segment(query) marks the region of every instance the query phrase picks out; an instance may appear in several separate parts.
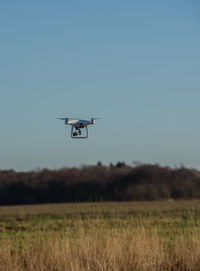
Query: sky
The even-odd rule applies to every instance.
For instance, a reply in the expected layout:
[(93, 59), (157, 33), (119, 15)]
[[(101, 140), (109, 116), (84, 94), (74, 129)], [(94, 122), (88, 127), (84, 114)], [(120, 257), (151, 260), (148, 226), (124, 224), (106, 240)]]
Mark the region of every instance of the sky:
[[(103, 0), (81, 0), (71, 1), (61, 0), (55, 1), (51, 0), (19, 1), (1, 0), (0, 5), (0, 169), (11, 169), (23, 171), (47, 168), (54, 169), (95, 164), (100, 160), (103, 164), (116, 163), (121, 160), (130, 165), (137, 161), (175, 167), (182, 165), (200, 169), (200, 126), (199, 122), (200, 108), (200, 2), (196, 0), (189, 1), (183, 0), (140, 0), (135, 1)], [(75, 140), (70, 138), (70, 131), (58, 117), (75, 117), (89, 120), (92, 116), (100, 118), (94, 126), (89, 127), (89, 138), (85, 140)]]

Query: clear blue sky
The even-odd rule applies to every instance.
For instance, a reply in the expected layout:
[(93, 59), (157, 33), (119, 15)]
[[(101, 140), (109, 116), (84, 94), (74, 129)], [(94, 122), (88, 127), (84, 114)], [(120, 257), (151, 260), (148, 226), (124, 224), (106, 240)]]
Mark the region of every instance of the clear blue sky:
[[(163, 165), (178, 166), (182, 163), (190, 167), (200, 168), (200, 14), (200, 1), (186, 1), (182, 0), (132, 1), (105, 0), (99, 1), (92, 0), (60, 1), (47, 0), (25, 1), (0, 1), (0, 169), (31, 170), (37, 167), (58, 168), (66, 166), (79, 166), (85, 164), (96, 164), (98, 160), (106, 164), (110, 162), (124, 161), (130, 165), (135, 159), (147, 163), (159, 163)], [(74, 140), (70, 138), (70, 132), (58, 118), (66, 116), (89, 118), (93, 116), (100, 117), (95, 126), (90, 128), (90, 137), (86, 140)]]

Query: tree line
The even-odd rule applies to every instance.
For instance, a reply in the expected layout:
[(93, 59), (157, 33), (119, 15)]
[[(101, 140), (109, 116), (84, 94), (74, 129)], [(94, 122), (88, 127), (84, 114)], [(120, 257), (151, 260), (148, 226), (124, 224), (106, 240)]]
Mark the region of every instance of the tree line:
[(200, 199), (200, 172), (196, 170), (188, 169), (184, 167), (177, 168), (163, 167), (156, 165), (149, 165), (147, 164), (131, 167), (122, 162), (118, 162), (116, 165), (104, 166), (100, 162), (94, 166), (84, 166), (81, 168), (64, 168), (57, 170), (52, 170), (46, 169), (27, 172), (17, 172), (13, 170), (0, 170), (0, 205), (25, 204), (53, 203), (76, 202), (109, 201), (123, 201), (146, 200), (190, 199)]

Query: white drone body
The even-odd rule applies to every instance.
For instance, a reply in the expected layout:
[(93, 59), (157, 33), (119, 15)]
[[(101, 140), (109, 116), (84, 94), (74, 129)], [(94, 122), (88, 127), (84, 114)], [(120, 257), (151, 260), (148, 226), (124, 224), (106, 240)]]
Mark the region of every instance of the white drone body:
[[(71, 137), (74, 138), (79, 138), (77, 139), (84, 138), (88, 138), (88, 125), (91, 125), (95, 124), (95, 120), (98, 118), (92, 118), (89, 120), (85, 120), (74, 118), (57, 118), (63, 120), (64, 120), (65, 125), (71, 125)], [(85, 136), (81, 136), (81, 129), (86, 129), (86, 134)]]

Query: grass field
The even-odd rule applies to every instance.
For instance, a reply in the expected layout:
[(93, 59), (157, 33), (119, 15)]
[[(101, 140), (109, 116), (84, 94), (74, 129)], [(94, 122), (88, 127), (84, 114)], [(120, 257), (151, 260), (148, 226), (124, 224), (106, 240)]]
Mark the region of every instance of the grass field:
[(52, 271), (100, 271), (105, 270), (109, 271), (158, 270), (200, 270), (200, 201), (190, 201), (154, 202), (124, 202), (102, 203), (60, 204), (0, 207), (0, 271), (20, 271), (29, 270)]

